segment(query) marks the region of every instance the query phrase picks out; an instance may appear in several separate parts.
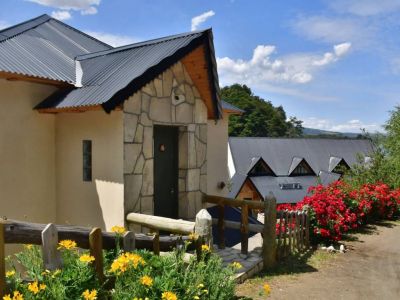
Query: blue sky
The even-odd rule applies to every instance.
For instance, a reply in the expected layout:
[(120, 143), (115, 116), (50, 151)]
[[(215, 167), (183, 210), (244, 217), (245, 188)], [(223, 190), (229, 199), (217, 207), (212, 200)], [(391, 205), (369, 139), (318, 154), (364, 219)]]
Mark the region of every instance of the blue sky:
[(0, 0), (0, 27), (5, 27), (45, 13), (52, 15), (75, 27), (114, 45), (119, 45), (187, 31), (212, 27), (221, 84), (244, 83), (251, 87), (255, 93), (277, 105), (283, 105), (289, 116), (295, 116), (304, 121), (304, 126), (329, 130), (358, 132), (361, 127), (371, 131), (381, 130), (381, 126), (388, 117), (388, 113), (400, 99), (400, 0), (323, 0), (303, 1), (293, 0), (277, 1), (221, 0), (215, 1), (171, 0)]

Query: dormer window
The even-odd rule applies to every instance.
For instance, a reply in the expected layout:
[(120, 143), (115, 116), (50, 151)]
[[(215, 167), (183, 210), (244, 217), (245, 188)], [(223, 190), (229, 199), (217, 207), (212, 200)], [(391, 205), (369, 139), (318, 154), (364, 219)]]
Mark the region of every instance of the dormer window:
[(292, 161), (292, 163), (289, 169), (289, 176), (314, 176), (316, 175), (312, 168), (310, 166), (306, 161), (304, 158), (296, 157), (294, 157)]
[(330, 158), (328, 171), (331, 172), (339, 174), (342, 174), (347, 170), (351, 168), (349, 166), (343, 158), (331, 156)]
[(342, 159), (336, 166), (332, 171), (333, 172), (339, 174), (344, 174), (344, 172), (350, 169), (349, 165)]
[(247, 174), (250, 176), (275, 176), (274, 172), (272, 170), (265, 161), (261, 158), (253, 158), (252, 161), (249, 172)]

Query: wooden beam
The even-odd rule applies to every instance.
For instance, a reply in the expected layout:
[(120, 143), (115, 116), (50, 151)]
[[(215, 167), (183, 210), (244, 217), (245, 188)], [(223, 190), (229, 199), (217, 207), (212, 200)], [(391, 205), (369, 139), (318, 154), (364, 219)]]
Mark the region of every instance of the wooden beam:
[(190, 221), (180, 220), (173, 219), (150, 215), (146, 215), (137, 213), (129, 213), (126, 218), (128, 222), (141, 225), (147, 228), (181, 234), (189, 234), (194, 232), (195, 227), (195, 223)]
[(247, 255), (248, 253), (248, 231), (249, 233), (248, 224), (248, 219), (249, 209), (248, 205), (243, 205), (241, 209), (241, 253)]
[[(0, 224), (3, 223), (5, 230), (5, 237), (4, 239), (6, 244), (28, 244), (41, 245), (42, 241), (41, 234), (47, 225), (47, 224), (30, 223), (13, 220), (2, 220), (0, 217)], [(58, 232), (58, 241), (67, 239), (74, 240), (80, 248), (86, 249), (90, 248), (88, 237), (91, 231), (91, 228), (77, 226), (59, 225), (55, 225)], [(140, 249), (153, 250), (153, 241), (152, 237), (144, 234), (135, 234), (135, 245), (136, 249)], [(160, 251), (170, 251), (175, 248), (179, 237), (175, 236), (160, 236)], [(103, 249), (109, 250), (116, 248), (116, 236), (114, 233), (106, 232), (102, 232), (103, 245)], [(183, 241), (190, 240), (188, 236), (182, 236)], [(188, 245), (190, 249), (192, 246)]]
[[(242, 223), (233, 221), (225, 220), (224, 222), (225, 228), (228, 228), (240, 230), (241, 226), (241, 224)], [(254, 224), (249, 223), (248, 226), (249, 232), (251, 232), (262, 233), (264, 229), (264, 225)], [(212, 221), (213, 225), (218, 225), (218, 220), (217, 218), (213, 218)]]
[(265, 198), (264, 221), (263, 246), (263, 258), (264, 268), (270, 268), (276, 265), (276, 198), (271, 194)]
[(60, 87), (70, 87), (74, 84), (61, 81), (37, 77), (26, 75), (19, 74), (2, 71), (0, 71), (0, 77), (9, 81), (19, 81), (30, 82), (49, 85)]
[(243, 207), (241, 206), (246, 205), (250, 208), (259, 209), (263, 209), (264, 207), (264, 202), (253, 201), (249, 200), (243, 200), (227, 198), (218, 196), (208, 195), (203, 198), (203, 200), (207, 203), (211, 203), (220, 205), (224, 205), (234, 207)]

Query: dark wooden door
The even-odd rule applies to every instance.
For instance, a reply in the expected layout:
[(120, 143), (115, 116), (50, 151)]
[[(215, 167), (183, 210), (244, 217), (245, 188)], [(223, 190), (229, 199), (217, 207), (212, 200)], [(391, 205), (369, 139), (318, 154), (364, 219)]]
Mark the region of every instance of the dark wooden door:
[(178, 127), (162, 126), (154, 126), (154, 215), (171, 218), (178, 218)]

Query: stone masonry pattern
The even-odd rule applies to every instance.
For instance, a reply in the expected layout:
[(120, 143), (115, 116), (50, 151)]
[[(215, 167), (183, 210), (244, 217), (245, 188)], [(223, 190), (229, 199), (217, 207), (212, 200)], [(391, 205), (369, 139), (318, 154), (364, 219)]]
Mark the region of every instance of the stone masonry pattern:
[(123, 109), (124, 143), (124, 206), (125, 214), (132, 212), (139, 212), (145, 214), (153, 214), (154, 208), (153, 198), (154, 194), (153, 177), (154, 158), (153, 141), (153, 125), (167, 125), (179, 127), (179, 177), (178, 181), (179, 191), (179, 217), (185, 219), (194, 219), (195, 215), (202, 207), (202, 197), (207, 188), (206, 183), (207, 169), (206, 165), (207, 141), (207, 109), (183, 64), (178, 62), (125, 101)]

